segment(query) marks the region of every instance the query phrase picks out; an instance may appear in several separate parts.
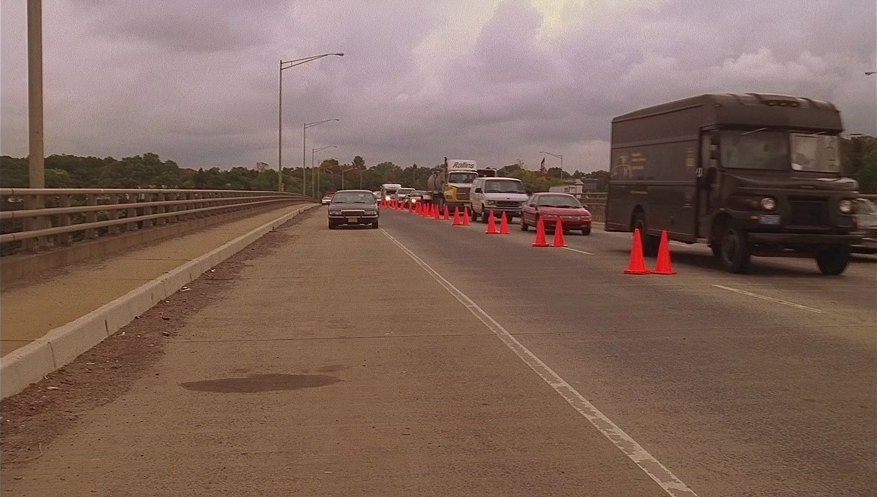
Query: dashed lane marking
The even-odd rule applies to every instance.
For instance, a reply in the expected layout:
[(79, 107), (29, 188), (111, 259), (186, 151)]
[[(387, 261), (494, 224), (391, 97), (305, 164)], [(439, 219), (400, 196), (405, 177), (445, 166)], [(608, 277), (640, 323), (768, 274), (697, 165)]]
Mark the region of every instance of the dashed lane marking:
[(574, 249), (569, 247), (563, 247), (567, 250), (587, 255), (594, 255), (593, 253), (581, 250)]
[(380, 229), (386, 236), (462, 304), (504, 343), (511, 350), (576, 410), (662, 488), (669, 495), (675, 497), (697, 497), (697, 494), (604, 414), (540, 359), (516, 339), (499, 323), (482, 309), (471, 299), (385, 230)]
[(799, 309), (805, 310), (816, 313), (823, 313), (822, 309), (815, 308), (792, 302), (754, 293), (722, 285), (714, 284), (713, 286), (721, 289), (756, 298), (767, 301), (789, 306)]

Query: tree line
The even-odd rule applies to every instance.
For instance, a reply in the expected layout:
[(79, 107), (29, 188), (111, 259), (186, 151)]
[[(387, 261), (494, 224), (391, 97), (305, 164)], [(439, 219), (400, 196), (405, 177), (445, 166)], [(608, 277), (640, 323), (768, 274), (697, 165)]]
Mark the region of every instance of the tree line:
[[(127, 188), (214, 189), (276, 191), (278, 184), (277, 171), (260, 162), (253, 168), (236, 166), (229, 169), (211, 168), (194, 169), (181, 167), (171, 160), (163, 160), (155, 153), (146, 153), (141, 155), (119, 159), (75, 156), (71, 155), (51, 155), (45, 159), (45, 178), (47, 188)], [(282, 175), (283, 190), (290, 192), (322, 195), (326, 192), (349, 188), (378, 190), (383, 183), (396, 183), (419, 189), (426, 189), (428, 176), (440, 163), (424, 166), (415, 164), (403, 167), (390, 162), (382, 162), (369, 167), (361, 156), (357, 155), (348, 163), (341, 164), (337, 159), (325, 159), (314, 171), (298, 168), (283, 168)], [(859, 135), (841, 139), (841, 161), (844, 174), (857, 180), (861, 193), (877, 193), (877, 138)], [(545, 191), (570, 179), (590, 180), (597, 191), (606, 191), (609, 179), (609, 171), (575, 172), (571, 174), (553, 166), (544, 173), (528, 169), (520, 159), (514, 163), (498, 169), (497, 175), (520, 178), (528, 191)], [(0, 188), (25, 188), (29, 186), (27, 158), (16, 158), (3, 155), (0, 159)]]
[[(71, 155), (51, 155), (45, 159), (45, 187), (50, 188), (121, 188), (212, 189), (276, 191), (278, 187), (278, 172), (264, 163), (258, 163), (255, 168), (236, 166), (229, 169), (211, 168), (194, 169), (181, 167), (172, 160), (162, 160), (156, 153), (146, 153), (141, 155), (119, 159), (75, 156)], [(382, 183), (398, 183), (412, 188), (426, 189), (428, 176), (439, 164), (426, 167), (414, 164), (403, 168), (391, 162), (384, 162), (368, 167), (361, 156), (355, 156), (351, 162), (342, 164), (336, 159), (326, 159), (314, 170), (303, 171), (301, 167), (283, 169), (283, 190), (289, 192), (321, 195), (326, 192), (349, 188), (379, 190)], [(560, 168), (549, 168), (545, 174), (525, 169), (521, 160), (516, 163), (499, 169), (497, 174), (521, 178), (530, 191), (546, 191), (550, 186), (562, 184)], [(27, 159), (2, 156), (0, 160), (0, 188), (27, 188), (29, 184), (29, 168)], [(609, 176), (607, 171), (584, 173), (578, 172), (572, 174), (564, 173), (562, 178), (595, 178), (599, 189), (605, 190)]]

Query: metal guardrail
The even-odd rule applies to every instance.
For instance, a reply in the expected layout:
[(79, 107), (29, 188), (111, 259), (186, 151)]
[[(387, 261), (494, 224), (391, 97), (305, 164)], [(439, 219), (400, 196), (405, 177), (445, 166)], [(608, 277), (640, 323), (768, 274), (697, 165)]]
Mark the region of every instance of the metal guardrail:
[(68, 246), (80, 240), (93, 240), (104, 236), (146, 229), (183, 221), (222, 214), (243, 209), (255, 208), (281, 202), (313, 200), (303, 195), (279, 192), (225, 190), (139, 189), (53, 189), (1, 188), (0, 193), (0, 255), (9, 255), (22, 252), (32, 252), (58, 246)]
[(593, 221), (601, 222), (605, 221), (605, 212), (607, 196), (607, 192), (584, 192), (573, 195), (591, 212)]

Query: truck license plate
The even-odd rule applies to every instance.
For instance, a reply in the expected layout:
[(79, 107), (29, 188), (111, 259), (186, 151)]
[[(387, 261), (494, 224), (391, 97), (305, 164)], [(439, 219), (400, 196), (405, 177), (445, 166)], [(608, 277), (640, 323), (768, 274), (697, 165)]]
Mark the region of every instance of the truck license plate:
[(780, 215), (775, 214), (773, 215), (761, 215), (760, 220), (760, 224), (775, 225), (780, 224)]

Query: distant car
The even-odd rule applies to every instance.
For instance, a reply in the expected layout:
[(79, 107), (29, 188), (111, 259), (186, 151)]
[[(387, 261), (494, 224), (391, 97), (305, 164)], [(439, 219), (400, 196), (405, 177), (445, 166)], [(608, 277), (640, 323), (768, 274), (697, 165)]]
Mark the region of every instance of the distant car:
[(372, 192), (367, 190), (343, 190), (336, 192), (329, 204), (328, 213), (328, 229), (335, 229), (341, 225), (354, 226), (369, 226), (374, 229), (379, 228), (379, 210), (377, 202)]
[(556, 226), (558, 217), (562, 220), (564, 230), (580, 230), (583, 235), (589, 235), (591, 231), (592, 215), (573, 195), (564, 193), (534, 193), (522, 207), (521, 226), (521, 231), (527, 231), (530, 226), (536, 227), (539, 219), (542, 219), (546, 230), (554, 230)]
[(420, 190), (415, 190), (408, 194), (405, 200), (405, 206), (407, 207), (410, 205), (416, 205), (423, 202), (424, 192)]
[(400, 203), (405, 204), (409, 195), (415, 191), (413, 188), (400, 188), (392, 195), (392, 199), (397, 201)]
[(873, 253), (877, 253), (877, 206), (870, 200), (863, 198), (855, 199), (855, 218), (858, 230), (864, 237), (861, 243), (855, 245), (851, 248), (854, 252)]
[(333, 197), (335, 194), (335, 192), (328, 192), (322, 197), (321, 202), (322, 205), (328, 205), (331, 201)]

